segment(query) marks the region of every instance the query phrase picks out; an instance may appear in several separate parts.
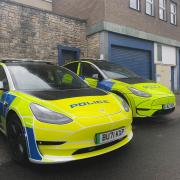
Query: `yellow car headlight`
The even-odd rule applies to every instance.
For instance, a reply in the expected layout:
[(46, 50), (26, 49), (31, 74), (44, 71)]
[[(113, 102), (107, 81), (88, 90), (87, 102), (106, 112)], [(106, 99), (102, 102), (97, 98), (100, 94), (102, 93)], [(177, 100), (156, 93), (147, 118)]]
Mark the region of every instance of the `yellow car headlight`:
[(36, 119), (42, 122), (52, 124), (67, 124), (72, 122), (73, 120), (62, 114), (58, 113), (55, 112), (44, 107), (37, 104), (31, 103), (30, 106), (31, 110), (33, 113)]
[(116, 94), (115, 93), (116, 97), (117, 99), (118, 97), (118, 101), (119, 99), (122, 103), (122, 105), (125, 111), (128, 112), (130, 111), (130, 108), (127, 102), (125, 101), (127, 100), (125, 100), (121, 97)]
[(130, 87), (128, 88), (134, 95), (142, 97), (151, 97), (151, 94), (149, 94), (145, 92), (139, 90), (135, 88)]
[(126, 101), (122, 99), (122, 104), (125, 111), (128, 112), (130, 111), (130, 108)]

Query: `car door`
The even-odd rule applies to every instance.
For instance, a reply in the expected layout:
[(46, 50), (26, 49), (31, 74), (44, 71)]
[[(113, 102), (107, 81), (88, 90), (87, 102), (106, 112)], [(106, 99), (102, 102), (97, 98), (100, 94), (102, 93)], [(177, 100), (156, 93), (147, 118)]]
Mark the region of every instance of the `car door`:
[(4, 69), (0, 64), (0, 82), (1, 82), (3, 83), (4, 89), (0, 89), (0, 126), (2, 127), (3, 125), (2, 118), (4, 111), (4, 109), (6, 105), (6, 100), (3, 95), (4, 95), (5, 92), (9, 90), (9, 85), (8, 80)]
[(81, 62), (80, 75), (80, 77), (84, 79), (84, 80), (88, 82), (88, 84), (92, 87), (97, 87), (100, 80), (101, 81), (103, 80), (103, 76), (101, 74), (95, 66), (87, 62)]

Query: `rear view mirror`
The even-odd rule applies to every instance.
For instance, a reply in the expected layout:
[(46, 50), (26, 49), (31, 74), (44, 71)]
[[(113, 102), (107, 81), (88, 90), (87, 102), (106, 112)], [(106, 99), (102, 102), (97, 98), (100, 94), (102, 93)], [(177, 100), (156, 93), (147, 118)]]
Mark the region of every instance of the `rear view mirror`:
[(99, 75), (97, 74), (93, 74), (92, 77), (94, 79), (99, 79)]

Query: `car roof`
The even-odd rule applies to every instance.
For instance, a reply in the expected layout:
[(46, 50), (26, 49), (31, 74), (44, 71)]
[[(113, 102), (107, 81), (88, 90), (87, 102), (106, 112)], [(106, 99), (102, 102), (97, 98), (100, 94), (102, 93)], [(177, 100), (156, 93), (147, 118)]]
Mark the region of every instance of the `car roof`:
[(54, 65), (56, 64), (50, 61), (37, 60), (27, 59), (17, 59), (10, 58), (6, 59), (0, 59), (0, 63), (7, 64), (5, 65), (12, 64), (16, 65), (17, 63), (17, 65), (20, 64), (27, 64), (31, 63), (42, 64), (47, 64)]
[(104, 63), (109, 64), (114, 64), (106, 60), (94, 59), (81, 59), (79, 60), (75, 60), (71, 61), (68, 63), (66, 64), (69, 64), (77, 62), (88, 62), (96, 64), (96, 65), (101, 63), (104, 64), (102, 63), (106, 64)]

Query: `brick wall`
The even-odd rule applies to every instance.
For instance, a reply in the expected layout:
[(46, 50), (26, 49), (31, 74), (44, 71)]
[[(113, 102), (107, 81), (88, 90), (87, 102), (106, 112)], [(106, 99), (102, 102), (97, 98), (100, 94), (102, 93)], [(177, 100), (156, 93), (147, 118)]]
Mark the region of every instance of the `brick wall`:
[(98, 33), (95, 34), (87, 37), (88, 44), (87, 48), (88, 46), (88, 52), (87, 56), (90, 58), (98, 58), (99, 60), (100, 56), (100, 34)]
[(81, 49), (81, 57), (86, 57), (87, 55), (86, 25), (84, 21), (72, 19), (70, 18), (54, 14), (47, 11), (42, 11), (38, 9), (34, 8), (30, 8), (22, 5), (23, 6), (13, 3), (5, 2), (1, 0), (0, 3), (0, 58), (10, 57), (13, 58), (22, 58), (43, 59), (48, 60), (57, 61), (58, 53), (57, 46), (61, 45), (79, 48)]

